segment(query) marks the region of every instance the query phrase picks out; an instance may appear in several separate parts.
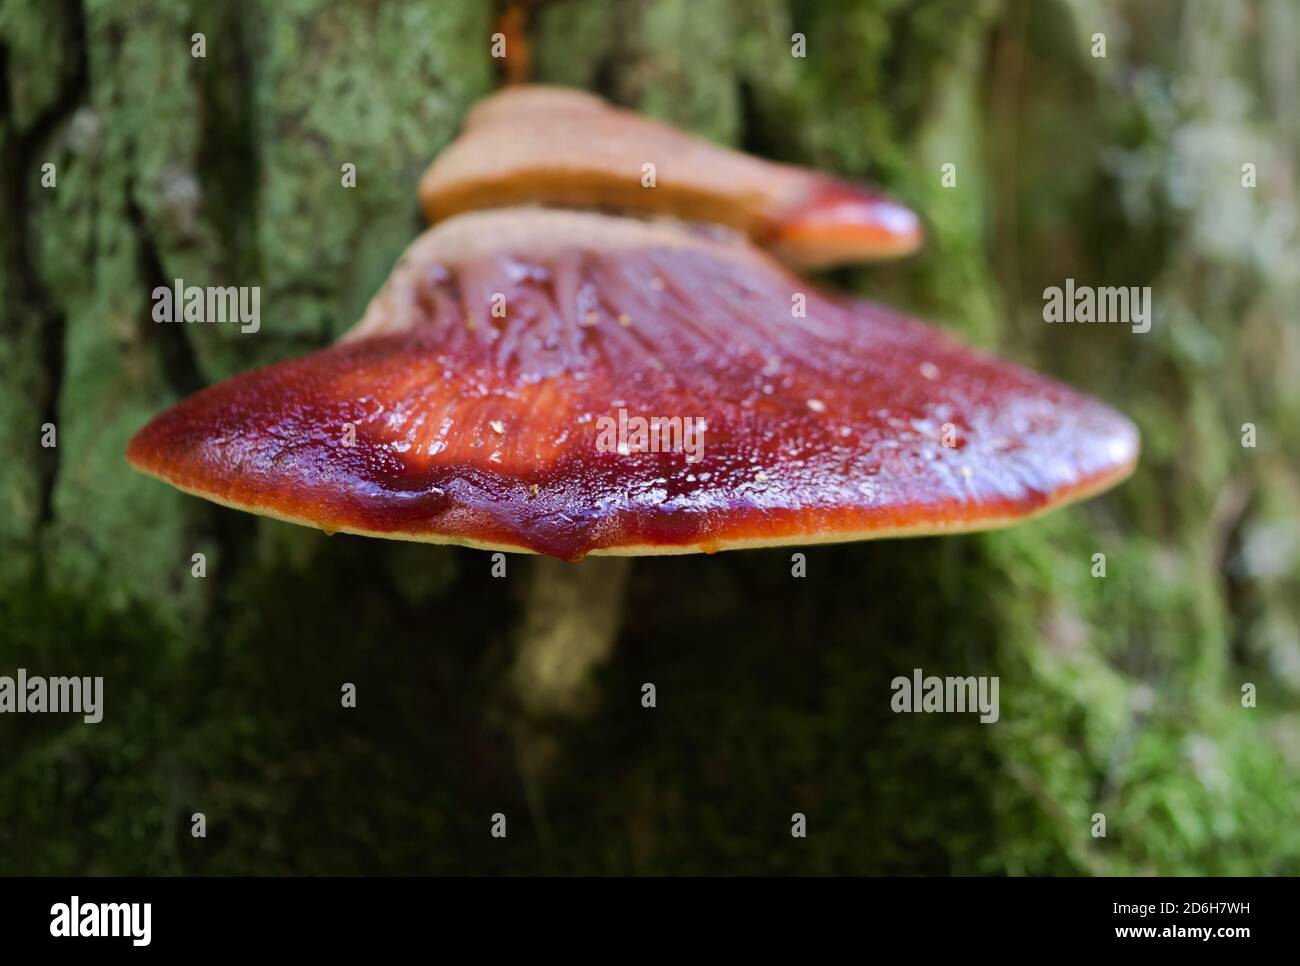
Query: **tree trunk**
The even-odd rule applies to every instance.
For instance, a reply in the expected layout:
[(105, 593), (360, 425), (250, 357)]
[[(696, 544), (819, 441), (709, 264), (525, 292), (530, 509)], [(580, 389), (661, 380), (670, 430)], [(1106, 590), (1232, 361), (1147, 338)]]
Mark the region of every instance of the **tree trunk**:
[[(634, 560), (622, 624), (585, 716), (545, 724), (558, 756), (541, 775), (521, 767), (498, 709), (524, 621), (526, 560), (498, 579), (485, 553), (323, 535), (204, 504), (127, 469), (127, 439), (164, 406), (214, 380), (323, 345), (352, 324), (420, 225), (414, 183), (474, 101), (496, 85), (491, 5), (475, 0), (246, 3), (0, 0), (0, 307), (0, 672), (104, 675), (104, 722), (0, 718), (0, 873), (634, 871), (1300, 873), (1300, 573), (1300, 338), (1297, 334), (1297, 15), (1291, 0), (1153, 2), (660, 0), (545, 0), (526, 21), (535, 80), (579, 86), (747, 151), (877, 181), (925, 215), (927, 249), (908, 262), (836, 273), (830, 283), (895, 304), (1108, 400), (1140, 423), (1145, 448), (1138, 474), (1114, 494), (999, 534), (807, 548), (807, 578), (792, 577), (789, 550)], [(1045, 325), (1042, 291), (1071, 277), (1091, 285), (1152, 286), (1153, 328)], [(261, 330), (153, 323), (150, 292), (173, 284), (261, 286)], [(893, 713), (891, 681), (912, 672), (999, 677), (1000, 719)], [(508, 849), (488, 835), (491, 813), (510, 816)], [(601, 612), (580, 633), (606, 633), (618, 617)], [(808, 838), (790, 838), (794, 812), (808, 816)], [(209, 836), (189, 834), (202, 811)]]

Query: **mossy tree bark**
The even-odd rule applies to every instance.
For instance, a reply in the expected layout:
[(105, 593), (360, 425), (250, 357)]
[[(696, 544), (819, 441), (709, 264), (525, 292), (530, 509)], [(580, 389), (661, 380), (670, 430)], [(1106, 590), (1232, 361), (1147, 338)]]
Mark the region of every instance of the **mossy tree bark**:
[[(528, 20), (537, 80), (583, 86), (728, 144), (881, 182), (926, 215), (928, 249), (907, 263), (837, 273), (833, 282), (911, 310), (1112, 401), (1140, 422), (1146, 450), (1137, 476), (1114, 495), (1002, 534), (810, 549), (807, 578), (792, 578), (788, 551), (634, 561), (622, 629), (588, 717), (545, 726), (559, 754), (541, 777), (521, 767), (498, 707), (521, 624), (527, 559), (497, 580), (486, 554), (325, 536), (219, 510), (129, 472), (121, 455), (131, 432), (175, 398), (232, 373), (320, 346), (351, 324), (419, 226), (414, 181), (476, 98), (494, 87), (491, 5), (473, 0), (203, 3), (0, 0), (0, 306), (0, 671), (105, 675), (104, 723), (0, 719), (0, 871), (121, 872), (616, 870), (705, 871), (1299, 872), (1300, 474), (1296, 251), (1297, 15), (1288, 0), (1153, 2), (654, 0), (547, 0)], [(1041, 291), (1070, 277), (1096, 285), (1151, 285), (1153, 331), (1043, 324)], [(149, 292), (172, 281), (262, 287), (261, 331), (154, 325)], [(1001, 677), (1001, 721), (892, 713), (890, 679), (912, 670)], [(507, 849), (488, 837), (489, 814), (512, 817)], [(791, 813), (809, 815), (809, 838), (790, 840)], [(342, 683), (357, 684), (358, 708), (340, 708)], [(190, 815), (202, 811), (210, 836), (191, 838)], [(656, 708), (641, 707), (642, 683), (656, 684)], [(1257, 686), (1258, 707), (1242, 708), (1242, 685)], [(807, 57), (790, 56), (793, 33), (806, 35)], [(192, 577), (193, 554), (206, 554), (207, 577)]]

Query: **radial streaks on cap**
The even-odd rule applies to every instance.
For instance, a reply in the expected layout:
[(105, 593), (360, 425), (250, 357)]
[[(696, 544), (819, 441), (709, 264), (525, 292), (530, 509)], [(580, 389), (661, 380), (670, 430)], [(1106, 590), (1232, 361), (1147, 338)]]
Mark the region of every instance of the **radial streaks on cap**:
[[(545, 553), (572, 559), (588, 553), (670, 553), (998, 526), (1105, 487), (1125, 476), (1136, 458), (1137, 434), (1124, 417), (1062, 385), (967, 349), (949, 337), (879, 306), (821, 295), (744, 242), (721, 240), (675, 227), (595, 215), (534, 210), (470, 213), (431, 230), (411, 247), (354, 331), (335, 347), (230, 379), (184, 400), (146, 426), (130, 444), (130, 461), (181, 488), (238, 507), (334, 530)], [(698, 439), (665, 431), (656, 452), (610, 430), (638, 417), (699, 428)], [(791, 310), (801, 294), (807, 316)]]

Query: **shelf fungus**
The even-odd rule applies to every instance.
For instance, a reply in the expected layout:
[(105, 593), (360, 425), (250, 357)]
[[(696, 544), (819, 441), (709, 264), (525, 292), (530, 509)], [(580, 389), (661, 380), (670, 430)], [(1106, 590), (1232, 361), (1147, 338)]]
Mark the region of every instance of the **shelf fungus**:
[[(914, 215), (866, 189), (726, 151), (576, 93), (526, 87), (496, 96), (474, 109), (463, 137), (445, 151), (421, 182), (421, 200), (434, 225), (410, 246), (357, 325), (331, 348), (234, 377), (179, 402), (143, 428), (128, 446), (129, 462), (187, 492), (236, 508), (333, 531), (542, 554), (573, 560), (592, 554), (631, 556), (969, 531), (1002, 526), (1106, 489), (1130, 473), (1139, 452), (1136, 430), (1122, 415), (1066, 386), (964, 346), (947, 335), (880, 305), (823, 292), (791, 273), (794, 267), (910, 251), (921, 237)], [(657, 165), (655, 188), (641, 188), (643, 162)]]
[(796, 167), (769, 162), (725, 148), (625, 110), (613, 108), (594, 95), (575, 90), (534, 86), (510, 88), (482, 102), (469, 113), (463, 134), (437, 157), (420, 182), (419, 193), (424, 212), (431, 222), (473, 210), (527, 204), (610, 210), (632, 214), (669, 216), (734, 228), (795, 267), (811, 268), (907, 255), (921, 246), (921, 221), (912, 211), (871, 188)]

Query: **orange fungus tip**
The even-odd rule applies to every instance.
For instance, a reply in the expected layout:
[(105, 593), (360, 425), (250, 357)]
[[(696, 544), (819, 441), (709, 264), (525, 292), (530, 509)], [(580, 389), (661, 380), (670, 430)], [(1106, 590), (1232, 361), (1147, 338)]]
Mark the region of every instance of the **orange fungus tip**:
[(923, 237), (921, 221), (910, 209), (868, 188), (827, 179), (819, 184), (806, 201), (792, 207), (774, 221), (768, 242), (777, 255), (807, 267), (822, 267), (846, 262), (888, 258), (912, 253), (920, 247)]

